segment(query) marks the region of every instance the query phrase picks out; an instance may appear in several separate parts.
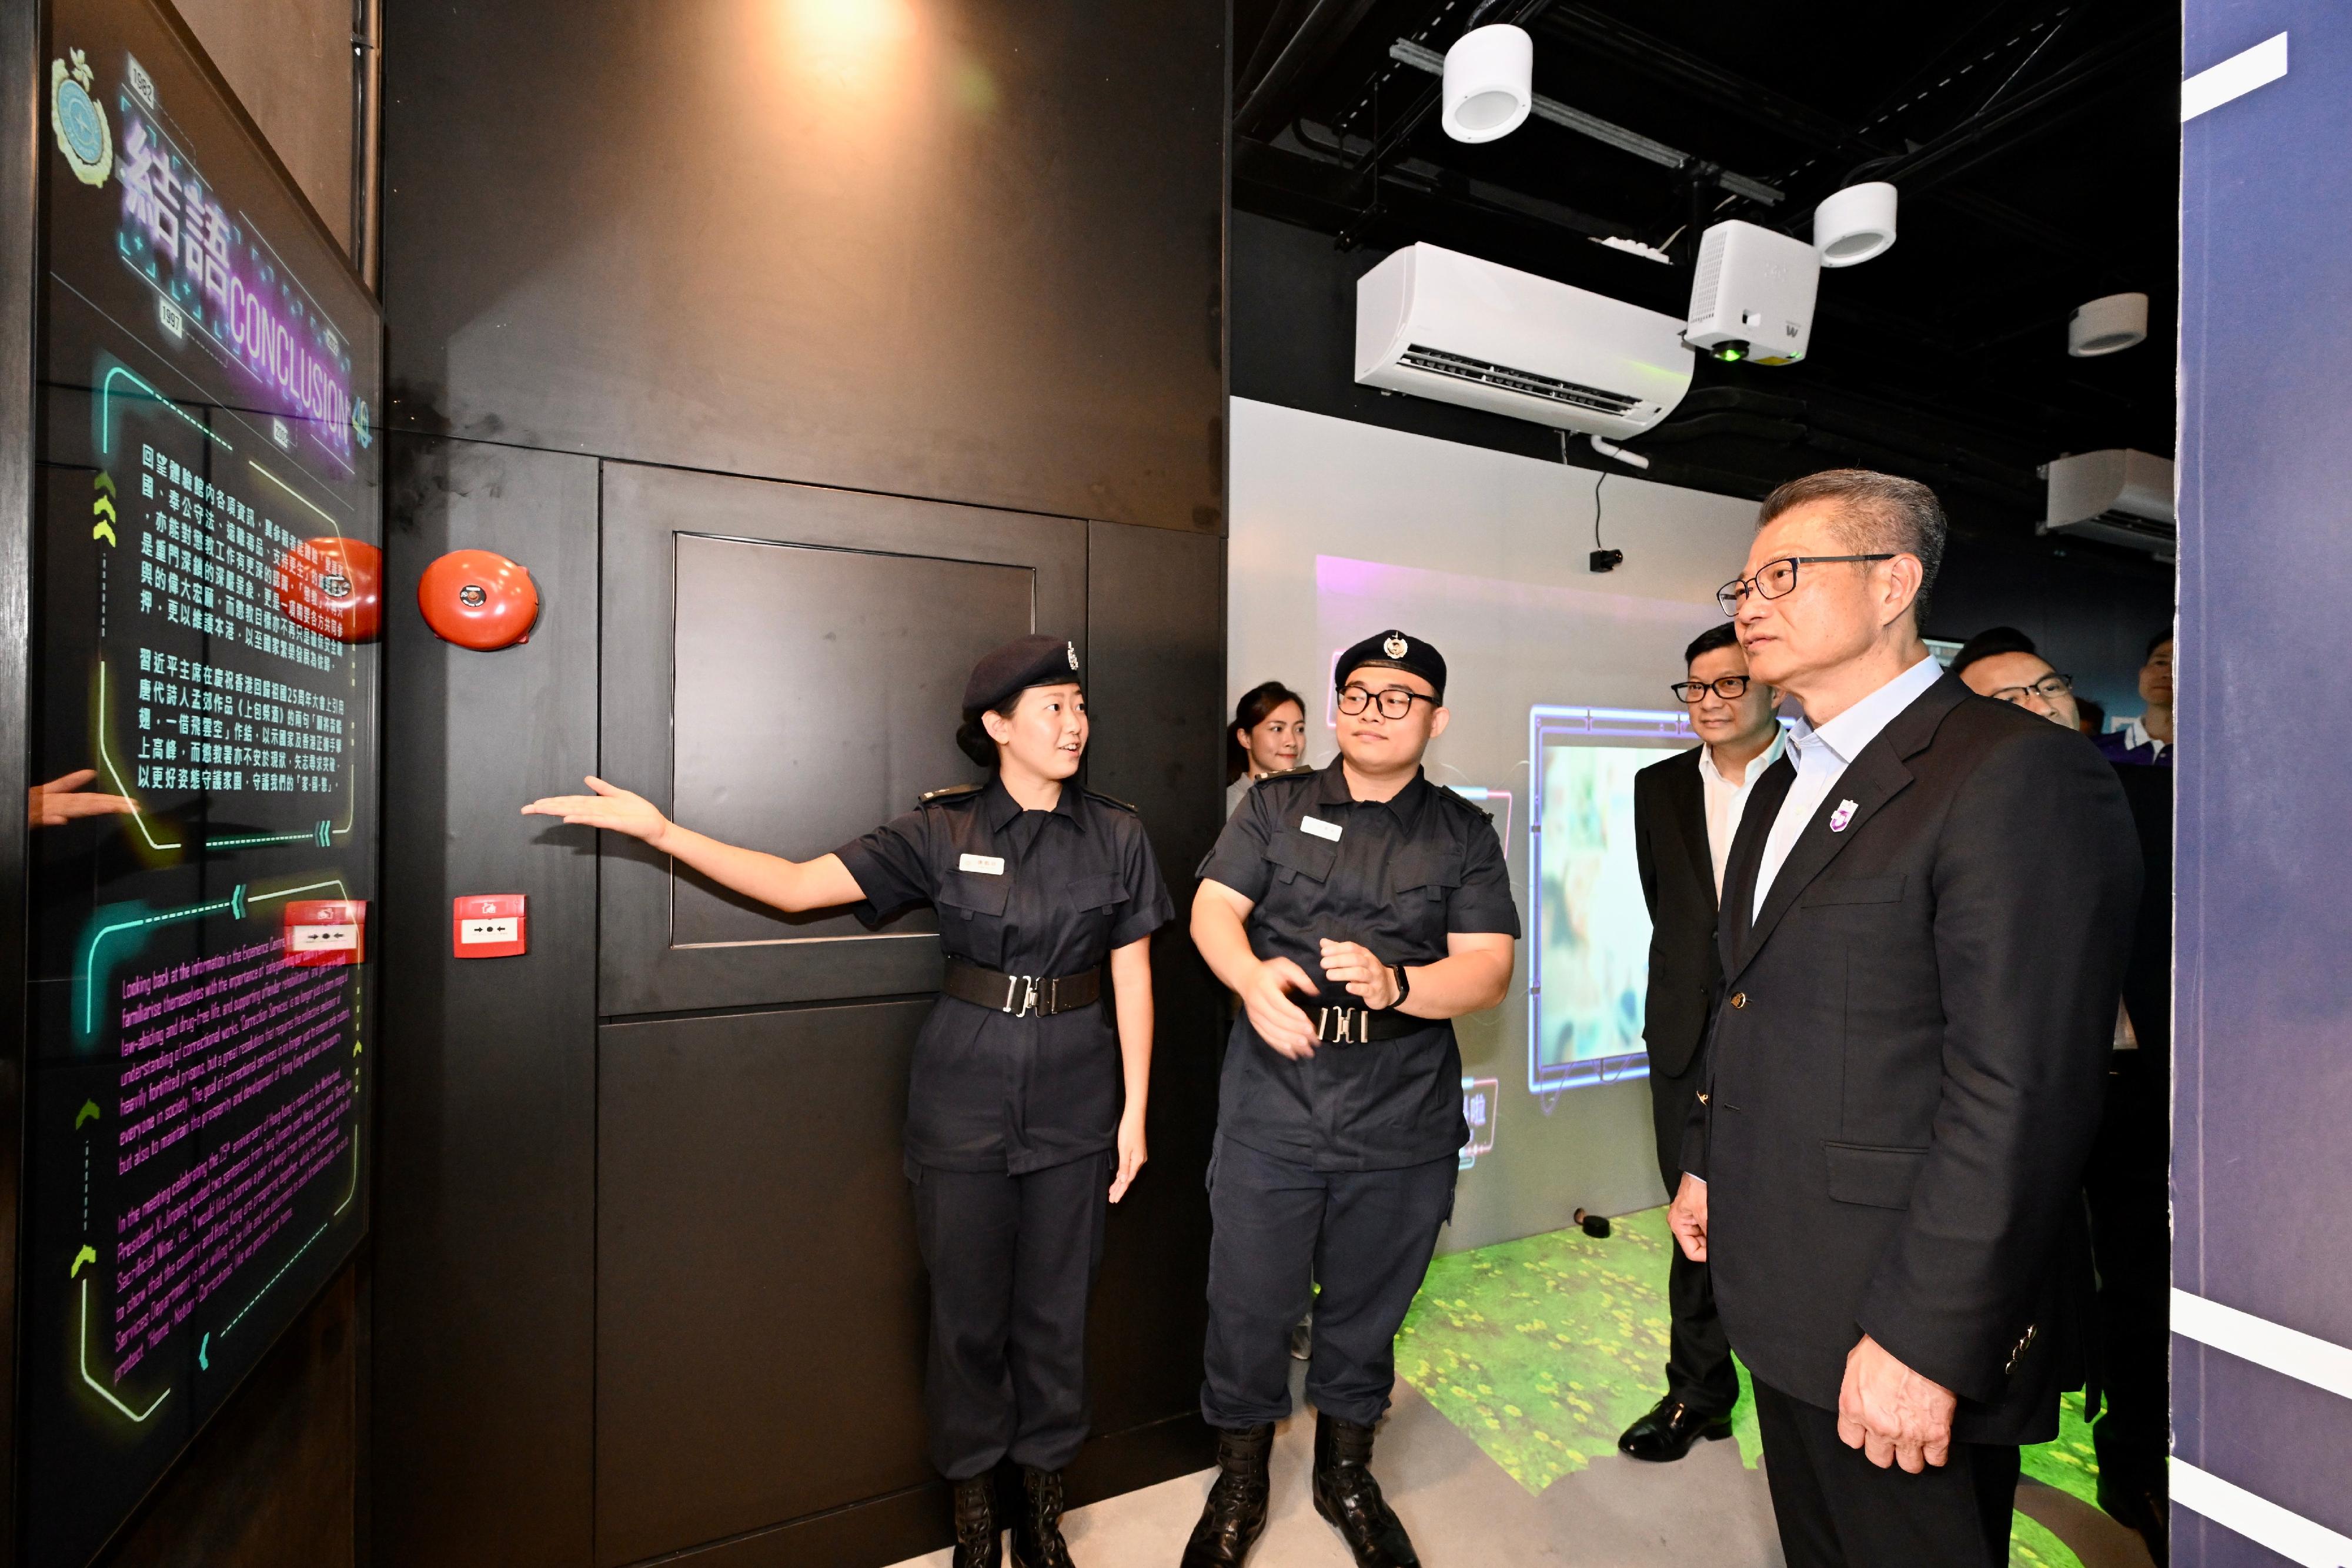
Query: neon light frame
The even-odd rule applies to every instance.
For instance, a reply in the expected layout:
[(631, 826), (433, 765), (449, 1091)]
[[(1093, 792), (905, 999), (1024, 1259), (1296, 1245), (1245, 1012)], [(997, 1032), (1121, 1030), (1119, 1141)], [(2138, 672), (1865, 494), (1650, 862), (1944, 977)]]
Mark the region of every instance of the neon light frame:
[(1698, 743), (1684, 710), (1649, 710), (1538, 706), (1530, 707), (1529, 752), (1530, 768), (1528, 883), (1529, 894), (1529, 977), (1527, 992), (1528, 1084), (1530, 1093), (1544, 1097), (1574, 1088), (1646, 1079), (1650, 1071), (1646, 1050), (1564, 1064), (1544, 1064), (1540, 1059), (1541, 1023), (1540, 966), (1543, 948), (1542, 818), (1548, 737), (1584, 737), (1612, 740), (1650, 740), (1687, 745)]

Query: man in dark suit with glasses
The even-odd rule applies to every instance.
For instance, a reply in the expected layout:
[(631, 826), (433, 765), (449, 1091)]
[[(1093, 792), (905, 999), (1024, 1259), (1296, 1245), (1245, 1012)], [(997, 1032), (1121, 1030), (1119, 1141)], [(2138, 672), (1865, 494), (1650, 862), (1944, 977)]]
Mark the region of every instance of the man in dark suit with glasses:
[[(1658, 1158), (1669, 1195), (1679, 1185), (1682, 1137), (1700, 1089), (1702, 1043), (1721, 977), (1715, 937), (1723, 873), (1748, 798), (1783, 749), (1773, 687), (1751, 678), (1733, 625), (1726, 622), (1701, 633), (1685, 650), (1685, 678), (1671, 687), (1702, 744), (1636, 773), (1633, 785), (1636, 860), (1652, 924), (1644, 1024)], [(1619, 1449), (1635, 1458), (1658, 1462), (1680, 1459), (1697, 1440), (1727, 1437), (1738, 1387), (1729, 1346), (1714, 1304), (1706, 1267), (1676, 1250), (1669, 1262), (1671, 1331), (1665, 1395), (1619, 1438)]]
[(1843, 469), (1785, 484), (1765, 501), (1747, 570), (1721, 591), (1755, 677), (1784, 687), (1801, 709), (1784, 756), (1759, 780), (1727, 864), (1717, 939), (1726, 977), (1671, 1222), (1687, 1256), (1707, 1261), (1723, 1324), (1753, 1378), (1775, 1513), (1790, 1568), (2004, 1568), (2021, 1444), (2055, 1436), (2059, 1391), (2081, 1382), (2089, 1277), (2079, 1186), (2100, 1117), (2110, 1037), (2142, 877), (2131, 819), (2113, 771), (2082, 737), (2012, 705), (1987, 700), (1939, 669), (1919, 638), (1919, 612), (1943, 552), (1944, 517), (1925, 486), (1887, 476)]

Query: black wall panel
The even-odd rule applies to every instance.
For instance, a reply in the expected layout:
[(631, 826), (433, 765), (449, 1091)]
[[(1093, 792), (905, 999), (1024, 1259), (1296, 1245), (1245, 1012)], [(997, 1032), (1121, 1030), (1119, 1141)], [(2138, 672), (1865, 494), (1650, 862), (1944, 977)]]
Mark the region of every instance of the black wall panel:
[[(965, 674), (979, 653), (1033, 629), (1061, 631), (1086, 651), (1087, 528), (1076, 520), (623, 464), (604, 465), (603, 765), (612, 779), (672, 810), (677, 769), (692, 764), (702, 797), (735, 796), (688, 824), (801, 860), (823, 853), (911, 805), (922, 789), (966, 781), (977, 772), (952, 747)], [(774, 915), (737, 901), (639, 844), (617, 839), (604, 845), (601, 1009), (606, 1016), (919, 992), (938, 985), (939, 957), (929, 921), (901, 921), (870, 936), (847, 915)], [(781, 567), (763, 541), (860, 553), (856, 570)], [(727, 676), (713, 655), (686, 646), (715, 632), (751, 666)], [(722, 590), (703, 560), (680, 570), (681, 549), (744, 561)], [(925, 595), (967, 588), (981, 603), (933, 604)], [(911, 773), (892, 752), (894, 740), (934, 772)], [(682, 688), (688, 674), (726, 681), (721, 690)], [(1026, 579), (1026, 594), (990, 575), (1009, 571)]]
[[(906, 1053), (938, 961), (917, 920), (897, 960), (832, 917), (788, 923), (677, 882), (652, 857), (513, 812), (596, 771), (755, 836), (807, 820), (791, 795), (819, 774), (854, 779), (878, 820), (940, 738), (921, 704), (953, 704), (979, 622), (1011, 612), (1002, 570), (1028, 574), (1034, 624), (1079, 642), (1098, 722), (1088, 781), (1140, 806), (1181, 903), (1217, 821), (1223, 640), (1223, 5), (1098, 5), (1088, 0), (898, 0), (867, 5), (750, 0), (387, 6), (384, 268), (398, 461), (388, 615), (387, 1023), (375, 1316), (373, 1538), (377, 1568), (617, 1564), (671, 1551), (719, 1568), (890, 1563), (947, 1542), (945, 1490), (922, 1466), (918, 1396), (924, 1296), (898, 1163)], [(1094, 1332), (1098, 1430), (1070, 1478), (1081, 1500), (1207, 1463), (1196, 1405), (1206, 1220), (1202, 1191), (1222, 1003), (1177, 925), (1161, 937), (1151, 1166), (1114, 1218)], [(724, 637), (677, 633), (679, 538), (759, 658), (791, 659), (794, 636), (887, 647), (888, 742), (814, 736), (782, 668), (678, 706), (675, 672), (725, 662)], [(415, 577), (430, 556), (464, 544), (502, 549), (533, 570), (548, 609), (529, 645), (483, 656), (434, 643), (413, 611)], [(457, 892), (529, 893), (530, 956), (453, 964), (444, 932)], [(859, 556), (797, 577), (763, 554), (731, 584), (719, 556), (816, 548)], [(922, 607), (956, 593), (993, 605), (928, 641)], [(888, 555), (923, 558), (914, 605), (887, 602)]]
[[(383, 963), (388, 976), (380, 1112), (374, 1283), (374, 1545), (381, 1568), (574, 1568), (589, 1560), (593, 1448), (595, 861), (577, 831), (517, 814), (522, 800), (578, 783), (596, 765), (598, 465), (591, 459), (446, 441), (394, 437), (388, 460)], [(425, 563), (461, 546), (499, 549), (530, 567), (542, 612), (529, 643), (493, 655), (436, 640), (415, 613), (415, 583)], [(479, 893), (527, 894), (530, 954), (503, 960), (451, 957), (452, 899)]]
[(1206, 0), (1108, 5), (1090, 0), (881, 0), (819, 5), (768, 0), (508, 0), (499, 4), (388, 6), (386, 304), (404, 342), (388, 421), (485, 439), (1071, 515), (1215, 529), (1221, 517), (1222, 393), (1215, 308), (1220, 268), (1223, 5)]
[(925, 998), (876, 1005), (804, 1009), (609, 1025), (602, 1030), (599, 1191), (597, 1562), (607, 1568), (821, 1512), (845, 1499), (866, 1499), (927, 1484), (920, 1396), (926, 1301), (898, 1139), (914, 1038), (932, 1002)]

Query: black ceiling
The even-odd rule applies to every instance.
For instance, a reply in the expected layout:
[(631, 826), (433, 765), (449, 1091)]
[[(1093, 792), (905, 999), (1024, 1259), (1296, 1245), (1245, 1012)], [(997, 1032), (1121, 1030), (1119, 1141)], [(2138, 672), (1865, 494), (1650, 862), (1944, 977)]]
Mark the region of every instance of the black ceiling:
[[(1680, 316), (1687, 308), (1692, 237), (1707, 223), (1736, 216), (1810, 237), (1813, 205), (1854, 177), (1892, 179), (1901, 193), (1899, 243), (1871, 263), (1824, 272), (1809, 358), (1779, 369), (1701, 360), (1695, 390), (1667, 424), (1632, 444), (1655, 458), (1654, 477), (1744, 494), (1835, 460), (1927, 477), (1979, 517), (2028, 532), (2042, 504), (2034, 465), (2062, 453), (2122, 446), (2172, 453), (2179, 33), (2178, 8), (2140, 0), (2032, 0), (1949, 7), (1833, 0), (1794, 5), (1725, 0), (1234, 0), (1235, 206), (1330, 233), (1340, 246), (1381, 253), (1425, 239)], [(1399, 39), (1443, 53), (1472, 16), (1522, 24), (1536, 38), (1536, 92), (1692, 155), (1693, 164), (1673, 170), (1538, 118), (1483, 146), (1451, 141), (1437, 122), (1438, 78), (1391, 57)], [(2151, 297), (2149, 341), (2104, 360), (2065, 354), (2065, 319), (2084, 300), (2126, 289)], [(1672, 267), (1594, 243), (1612, 235), (1671, 250)], [(1780, 190), (1777, 204), (1725, 188), (1720, 170)]]

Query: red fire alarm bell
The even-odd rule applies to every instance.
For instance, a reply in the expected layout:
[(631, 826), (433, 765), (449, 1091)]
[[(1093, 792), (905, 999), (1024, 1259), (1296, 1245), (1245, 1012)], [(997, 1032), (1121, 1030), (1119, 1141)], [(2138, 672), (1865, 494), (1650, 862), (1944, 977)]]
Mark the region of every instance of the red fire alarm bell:
[(382, 553), (374, 545), (338, 536), (304, 540), (281, 554), (275, 566), (275, 591), (284, 614), (301, 627), (345, 643), (374, 641), (381, 629)]
[(285, 963), (299, 967), (323, 967), (356, 965), (363, 961), (365, 910), (364, 901), (331, 900), (307, 900), (288, 902), (283, 908)]
[(453, 902), (453, 952), (456, 958), (469, 959), (524, 955), (527, 950), (526, 894), (462, 895)]
[(528, 570), (497, 552), (466, 549), (445, 554), (426, 567), (418, 586), (419, 608), (431, 629), (442, 639), (476, 651), (496, 651), (527, 641), (540, 612), (540, 599)]

